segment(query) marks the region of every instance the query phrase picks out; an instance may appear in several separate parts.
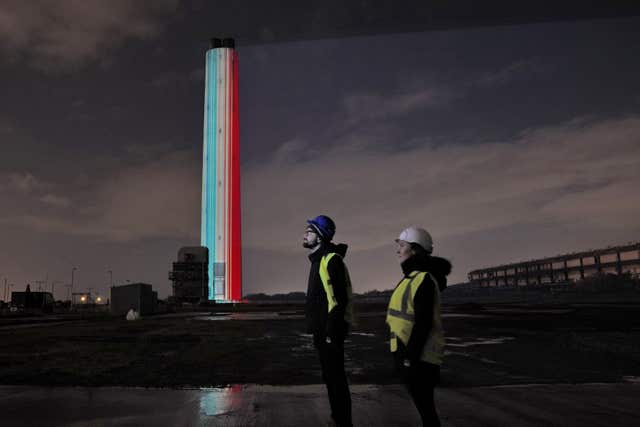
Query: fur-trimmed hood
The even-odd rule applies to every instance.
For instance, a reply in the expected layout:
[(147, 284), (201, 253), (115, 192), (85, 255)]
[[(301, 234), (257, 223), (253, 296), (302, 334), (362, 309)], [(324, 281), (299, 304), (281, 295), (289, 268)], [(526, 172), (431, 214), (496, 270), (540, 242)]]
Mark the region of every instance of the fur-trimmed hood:
[(438, 282), (438, 286), (441, 291), (445, 289), (447, 285), (447, 276), (451, 273), (452, 265), (448, 260), (440, 257), (428, 255), (413, 255), (402, 263), (401, 267), (405, 276), (409, 275), (412, 271), (426, 271), (433, 275)]

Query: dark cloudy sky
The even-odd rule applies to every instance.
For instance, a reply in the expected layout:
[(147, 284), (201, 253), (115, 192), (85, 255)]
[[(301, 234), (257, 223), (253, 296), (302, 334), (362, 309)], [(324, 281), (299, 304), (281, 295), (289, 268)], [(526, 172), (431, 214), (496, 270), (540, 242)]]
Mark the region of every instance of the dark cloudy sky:
[[(391, 288), (399, 277), (393, 240), (408, 224), (422, 225), (433, 234), (436, 253), (453, 261), (452, 283), (464, 281), (473, 268), (640, 240), (640, 18), (622, 18), (439, 31), (239, 46), (240, 74), (244, 293), (305, 291), (308, 265), (301, 240), (306, 219), (323, 212), (337, 220), (336, 240), (350, 244), (347, 260), (356, 291)], [(108, 293), (109, 269), (118, 284), (128, 280), (152, 283), (163, 298), (171, 292), (167, 274), (180, 246), (199, 244), (199, 232), (204, 56), (208, 37), (216, 34), (206, 17), (219, 19), (214, 8), (200, 2), (60, 1), (56, 2), (7, 0), (0, 5), (0, 281), (6, 278), (19, 289), (38, 280), (56, 281), (56, 297), (63, 297), (73, 266), (77, 267), (76, 288)]]

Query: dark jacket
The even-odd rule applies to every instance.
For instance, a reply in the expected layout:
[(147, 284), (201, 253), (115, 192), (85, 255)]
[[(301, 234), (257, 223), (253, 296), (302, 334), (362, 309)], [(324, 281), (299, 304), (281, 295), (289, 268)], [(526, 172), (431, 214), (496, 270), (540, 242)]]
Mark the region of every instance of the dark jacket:
[(443, 258), (426, 255), (414, 255), (403, 262), (401, 265), (405, 278), (413, 271), (426, 271), (432, 274), (438, 283), (434, 283), (429, 275), (426, 275), (423, 282), (417, 290), (413, 300), (415, 321), (409, 341), (406, 348), (400, 340), (395, 357), (406, 358), (412, 361), (419, 361), (424, 347), (431, 331), (433, 325), (434, 287), (437, 286), (441, 292), (447, 287), (447, 281), (446, 277), (451, 271), (451, 263), (447, 260)]
[[(343, 340), (347, 333), (348, 325), (344, 319), (345, 309), (348, 302), (346, 271), (343, 260), (348, 246), (344, 244), (335, 245), (331, 243), (323, 244), (319, 249), (309, 255), (309, 259), (311, 263), (306, 298), (306, 310), (307, 332), (321, 335), (325, 335), (337, 340)], [(341, 256), (333, 256), (328, 264), (328, 270), (337, 302), (337, 306), (328, 314), (328, 307), (327, 296), (320, 277), (319, 270), (321, 258), (328, 253), (336, 253)]]

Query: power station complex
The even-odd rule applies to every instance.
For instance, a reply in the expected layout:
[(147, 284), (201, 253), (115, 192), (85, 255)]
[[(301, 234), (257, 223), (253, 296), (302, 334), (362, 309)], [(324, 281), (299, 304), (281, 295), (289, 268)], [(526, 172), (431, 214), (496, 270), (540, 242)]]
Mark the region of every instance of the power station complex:
[(619, 274), (628, 273), (636, 277), (640, 276), (640, 243), (629, 243), (629, 244), (561, 255), (556, 256), (480, 269), (469, 272), (468, 278), (471, 283), (484, 287), (546, 285), (575, 281), (599, 274)]

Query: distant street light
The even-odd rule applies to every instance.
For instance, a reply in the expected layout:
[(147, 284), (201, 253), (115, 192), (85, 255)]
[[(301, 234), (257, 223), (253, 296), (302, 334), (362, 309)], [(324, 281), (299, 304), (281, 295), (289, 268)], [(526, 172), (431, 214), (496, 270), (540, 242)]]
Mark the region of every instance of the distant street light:
[(74, 281), (74, 273), (77, 269), (77, 267), (73, 267), (71, 273), (71, 293), (73, 293)]

